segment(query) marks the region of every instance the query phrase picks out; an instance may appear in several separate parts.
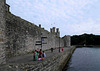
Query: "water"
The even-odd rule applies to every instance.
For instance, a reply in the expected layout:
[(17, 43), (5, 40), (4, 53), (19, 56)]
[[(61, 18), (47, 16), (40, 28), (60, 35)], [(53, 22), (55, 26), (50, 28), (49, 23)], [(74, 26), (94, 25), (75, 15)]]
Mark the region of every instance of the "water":
[(63, 71), (100, 71), (100, 48), (88, 48), (84, 47), (86, 48), (77, 48), (72, 56), (72, 57), (69, 62), (66, 66)]

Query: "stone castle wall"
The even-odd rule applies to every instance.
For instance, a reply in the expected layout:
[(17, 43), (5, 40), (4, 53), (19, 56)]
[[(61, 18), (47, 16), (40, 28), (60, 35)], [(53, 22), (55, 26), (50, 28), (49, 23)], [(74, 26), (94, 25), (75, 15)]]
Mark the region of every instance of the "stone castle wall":
[(6, 61), (5, 57), (6, 59), (5, 54), (5, 14), (4, 16), (5, 12), (5, 9), (4, 11), (5, 6), (4, 5), (4, 1), (2, 0), (0, 0), (0, 64), (5, 64), (6, 62)]
[(1, 55), (0, 56), (0, 64), (4, 63), (5, 62), (7, 61), (4, 59), (8, 59), (7, 58), (19, 55), (26, 54), (33, 51), (33, 50), (37, 49), (41, 49), (41, 45), (35, 45), (41, 43), (38, 41), (41, 41), (41, 37), (48, 37), (43, 39), (42, 40), (42, 50), (45, 50), (53, 48), (58, 48), (60, 45), (60, 47), (64, 47), (64, 41), (68, 41), (65, 39), (65, 40), (59, 37), (60, 33), (59, 31), (58, 33), (58, 29), (57, 27), (57, 32), (55, 32), (55, 28), (53, 28), (51, 32), (49, 32), (40, 26), (39, 27), (34, 24), (27, 21), (23, 19), (21, 19), (21, 18), (10, 13), (8, 8), (11, 7), (5, 3), (5, 0), (0, 0), (0, 54), (3, 54)]
[(66, 37), (66, 34), (63, 38), (64, 43), (64, 47), (71, 46), (71, 38), (70, 37), (72, 36), (68, 35)]
[(20, 18), (15, 16), (10, 13), (7, 12), (6, 15), (6, 27), (5, 25), (6, 29), (7, 43), (6, 44), (8, 45), (7, 50), (8, 56), (14, 56), (19, 54), (28, 52), (32, 50), (33, 50), (34, 46), (35, 48), (35, 43), (34, 45), (36, 38), (37, 40), (37, 36), (39, 33), (38, 29), (37, 28), (36, 30), (37, 26), (30, 23)]
[(42, 50), (46, 50), (51, 48), (55, 48), (59, 47), (59, 42), (60, 40), (60, 47), (63, 47), (64, 46), (63, 41), (61, 38), (59, 39), (59, 36), (58, 36), (53, 33), (49, 32), (46, 30), (31, 23), (22, 19), (21, 18), (14, 15), (8, 12), (6, 12), (6, 27), (5, 25), (6, 29), (7, 43), (8, 46), (7, 49), (8, 58), (9, 57), (21, 54), (28, 52), (30, 52), (36, 49), (41, 49), (41, 45), (36, 45), (37, 43), (35, 42), (40, 41), (41, 41), (41, 37), (46, 37), (48, 38), (44, 38), (42, 42), (43, 43), (42, 46)]

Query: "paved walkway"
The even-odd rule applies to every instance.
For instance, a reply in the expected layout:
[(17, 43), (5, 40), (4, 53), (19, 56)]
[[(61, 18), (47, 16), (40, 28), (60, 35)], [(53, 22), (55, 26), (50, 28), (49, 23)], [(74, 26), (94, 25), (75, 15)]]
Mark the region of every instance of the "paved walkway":
[[(11, 58), (7, 61), (10, 63), (25, 63), (32, 62), (36, 62), (38, 61), (33, 61), (33, 54), (26, 54), (28, 55), (19, 56)], [(46, 58), (44, 60), (48, 58), (53, 56), (54, 55), (59, 54), (59, 49), (55, 49), (55, 51), (54, 49), (52, 53), (51, 50), (45, 51), (46, 55)], [(64, 51), (69, 50), (69, 48), (65, 47), (67, 48), (63, 48)], [(60, 50), (60, 53), (62, 53), (62, 50)], [(61, 49), (62, 49), (62, 48), (61, 47)]]

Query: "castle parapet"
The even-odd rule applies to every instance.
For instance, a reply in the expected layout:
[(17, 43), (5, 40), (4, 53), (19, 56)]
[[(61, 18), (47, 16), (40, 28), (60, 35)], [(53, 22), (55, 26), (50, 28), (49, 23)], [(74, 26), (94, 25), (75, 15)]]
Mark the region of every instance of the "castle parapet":
[[(52, 27), (54, 28), (50, 28), (50, 33), (51, 33), (59, 37), (60, 35), (60, 33), (59, 28)], [(56, 32), (55, 30), (56, 28)]]
[(5, 4), (5, 9), (8, 13), (9, 11), (10, 6), (7, 4)]

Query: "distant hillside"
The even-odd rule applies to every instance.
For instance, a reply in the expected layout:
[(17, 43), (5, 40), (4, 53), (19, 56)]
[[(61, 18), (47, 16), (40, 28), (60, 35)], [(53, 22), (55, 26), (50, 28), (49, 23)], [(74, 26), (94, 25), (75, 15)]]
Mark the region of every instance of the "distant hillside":
[(83, 44), (90, 45), (100, 45), (100, 35), (88, 34), (84, 33), (86, 34), (78, 35), (71, 36), (71, 45), (85, 45)]

